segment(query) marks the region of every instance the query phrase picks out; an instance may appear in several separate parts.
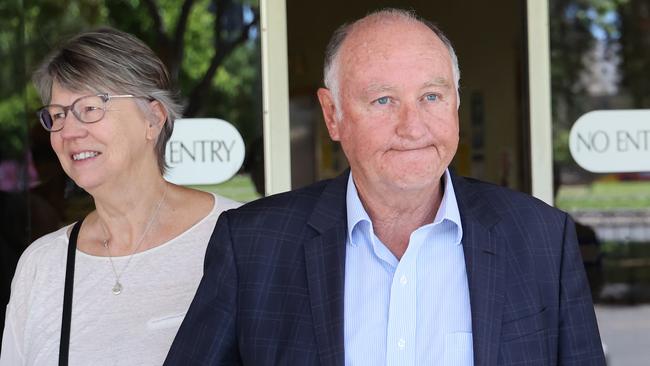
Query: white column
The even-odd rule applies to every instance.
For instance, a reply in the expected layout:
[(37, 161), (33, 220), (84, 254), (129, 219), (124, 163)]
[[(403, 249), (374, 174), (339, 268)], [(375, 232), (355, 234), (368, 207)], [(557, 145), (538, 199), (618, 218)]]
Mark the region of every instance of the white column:
[(549, 24), (548, 0), (527, 0), (527, 8), (529, 83), (531, 161), (532, 183), (532, 195), (548, 203), (553, 205), (552, 138), (551, 94), (550, 59)]
[(288, 63), (287, 50), (287, 25), (285, 0), (260, 0), (261, 28), (262, 78), (263, 98), (263, 130), (265, 161), (264, 160), (266, 195), (291, 190), (290, 132), (289, 113)]

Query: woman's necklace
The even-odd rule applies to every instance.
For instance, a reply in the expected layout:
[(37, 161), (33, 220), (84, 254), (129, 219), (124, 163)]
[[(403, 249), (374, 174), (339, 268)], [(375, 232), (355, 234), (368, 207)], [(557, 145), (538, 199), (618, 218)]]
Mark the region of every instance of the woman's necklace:
[(108, 257), (115, 276), (115, 283), (112, 288), (112, 292), (114, 295), (118, 295), (122, 292), (123, 286), (120, 281), (121, 276), (123, 275), (131, 261), (134, 255), (142, 244), (153, 223), (158, 215), (161, 206), (165, 198), (167, 190), (167, 186), (165, 185), (164, 191), (153, 212), (147, 224), (134, 249), (128, 258), (127, 262), (119, 273), (118, 273), (114, 264), (109, 245), (109, 239), (104, 239), (103, 245), (106, 249), (108, 253)]

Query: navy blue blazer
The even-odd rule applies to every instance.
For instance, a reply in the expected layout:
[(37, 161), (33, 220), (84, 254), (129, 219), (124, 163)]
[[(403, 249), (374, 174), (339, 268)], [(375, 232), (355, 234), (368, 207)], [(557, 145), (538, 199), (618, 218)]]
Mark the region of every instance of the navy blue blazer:
[[(332, 180), (320, 182), (305, 188), (261, 199), (221, 215), (208, 245), (202, 281), (168, 355), (165, 365), (303, 365), (344, 366), (344, 284), (346, 233), (346, 189), (348, 177), (346, 173)], [(605, 365), (604, 359), (588, 284), (578, 248), (574, 224), (568, 215), (527, 195), (482, 182), (453, 176), (463, 229), (463, 245), (469, 284), (475, 365)]]

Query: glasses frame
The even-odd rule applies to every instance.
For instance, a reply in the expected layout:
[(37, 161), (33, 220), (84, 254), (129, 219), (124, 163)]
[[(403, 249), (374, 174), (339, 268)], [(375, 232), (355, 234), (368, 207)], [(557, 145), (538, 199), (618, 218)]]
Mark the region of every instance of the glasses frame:
[[(106, 105), (111, 99), (118, 98), (139, 98), (139, 96), (129, 94), (115, 95), (111, 95), (107, 93), (98, 93), (100, 94), (82, 96), (73, 101), (70, 105), (66, 106), (58, 104), (51, 104), (43, 106), (37, 110), (37, 115), (40, 123), (47, 132), (57, 132), (63, 129), (64, 125), (63, 123), (60, 128), (54, 129), (48, 128), (46, 123), (42, 118), (43, 113), (49, 113), (48, 108), (54, 106), (63, 108), (64, 118), (64, 122), (71, 110), (73, 114), (78, 121), (85, 124), (90, 124), (98, 122), (105, 116), (106, 110)], [(93, 97), (95, 96), (101, 98), (103, 102), (102, 113), (98, 119), (91, 121), (86, 121), (82, 120), (78, 113), (74, 108), (75, 104), (84, 98)]]

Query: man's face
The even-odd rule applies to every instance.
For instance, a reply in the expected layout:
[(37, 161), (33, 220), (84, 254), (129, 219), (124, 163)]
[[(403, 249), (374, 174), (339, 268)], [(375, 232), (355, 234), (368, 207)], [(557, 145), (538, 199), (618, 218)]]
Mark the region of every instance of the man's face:
[(362, 189), (395, 192), (425, 189), (435, 187), (455, 154), (459, 138), (457, 107), (458, 102), (452, 70), (452, 63), (448, 50), (436, 35), (423, 24), (394, 21), (380, 24), (362, 25), (353, 31), (343, 43), (339, 56), (339, 75), (340, 104), (336, 105), (329, 90), (319, 89), (319, 96), (331, 138), (340, 142), (352, 169), (356, 184)]

